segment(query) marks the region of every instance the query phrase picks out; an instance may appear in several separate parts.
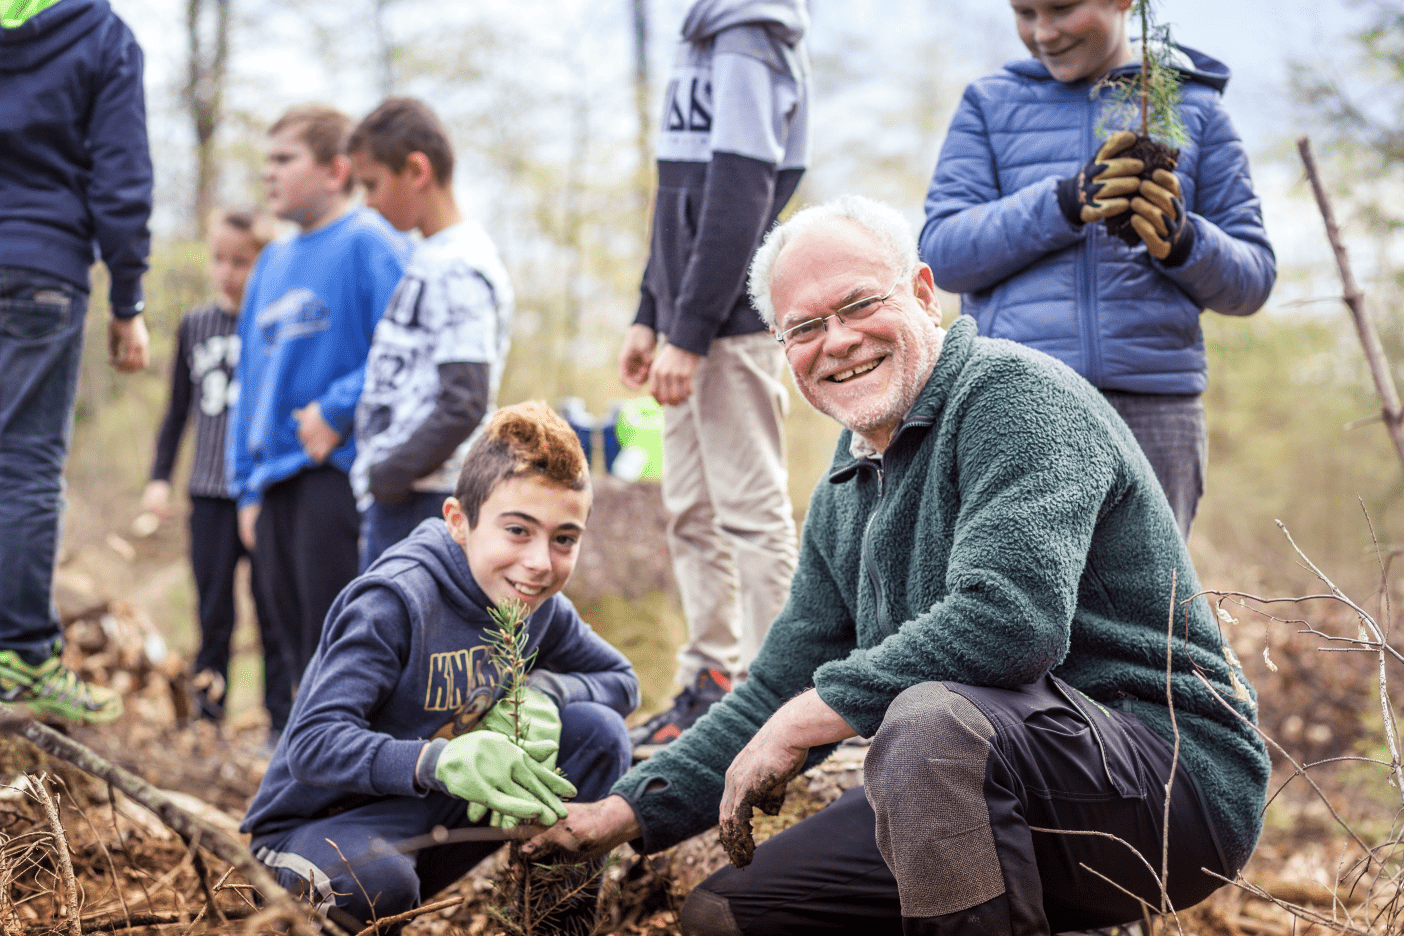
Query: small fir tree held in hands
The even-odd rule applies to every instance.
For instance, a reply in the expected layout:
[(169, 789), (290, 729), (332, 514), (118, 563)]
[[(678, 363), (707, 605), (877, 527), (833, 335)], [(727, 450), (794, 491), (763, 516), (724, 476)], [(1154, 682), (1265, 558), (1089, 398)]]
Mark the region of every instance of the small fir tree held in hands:
[[(594, 928), (598, 887), (604, 868), (597, 862), (554, 865), (530, 861), (521, 851), (521, 840), (511, 841), (506, 866), (496, 881), (489, 912), (512, 936), (587, 936)], [(527, 654), (529, 610), (524, 602), (512, 599), (489, 611), (495, 627), (486, 633), (491, 660), (507, 689), (500, 702), (509, 710), (514, 742), (521, 744), (528, 727), (522, 709), (535, 650)]]
[[(1141, 68), (1136, 74), (1107, 76), (1092, 88), (1093, 96), (1108, 95), (1107, 103), (1096, 125), (1097, 135), (1104, 140), (1120, 130), (1131, 130), (1137, 134), (1137, 143), (1117, 156), (1142, 160), (1145, 166), (1140, 178), (1149, 180), (1156, 169), (1174, 172), (1180, 148), (1190, 140), (1181, 112), (1182, 78), (1174, 63), (1176, 47), (1169, 24), (1159, 21), (1155, 0), (1135, 0), (1131, 12), (1141, 27)], [(1141, 242), (1131, 225), (1129, 212), (1106, 218), (1104, 223), (1109, 234), (1120, 238), (1131, 247)]]

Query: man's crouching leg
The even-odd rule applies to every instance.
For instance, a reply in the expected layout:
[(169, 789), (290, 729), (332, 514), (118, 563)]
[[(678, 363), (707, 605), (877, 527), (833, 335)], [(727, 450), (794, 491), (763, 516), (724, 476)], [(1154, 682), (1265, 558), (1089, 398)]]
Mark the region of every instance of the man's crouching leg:
[[(1124, 923), (1141, 917), (1141, 903), (1120, 888), (1159, 908), (1160, 886), (1134, 849), (1160, 871), (1165, 782), (1173, 768), (1169, 746), (1133, 717), (1105, 709), (1050, 676), (1014, 691), (934, 682), (909, 688), (891, 704), (865, 763), (866, 793), (876, 816), (876, 843), (896, 879), (906, 934), (1013, 934), (1031, 936)], [(1169, 898), (1177, 908), (1197, 903), (1219, 884), (1199, 868), (1223, 872), (1223, 865), (1205, 811), (1183, 767), (1175, 771), (1171, 811)], [(1082, 831), (1108, 832), (1122, 840), (1071, 833)]]
[(850, 789), (821, 811), (758, 845), (752, 863), (742, 870), (726, 865), (691, 891), (680, 912), (680, 928), (684, 936), (792, 936), (796, 934), (862, 934), (866, 936), (896, 936), (902, 929), (895, 882), (875, 843), (873, 812), (861, 787)]

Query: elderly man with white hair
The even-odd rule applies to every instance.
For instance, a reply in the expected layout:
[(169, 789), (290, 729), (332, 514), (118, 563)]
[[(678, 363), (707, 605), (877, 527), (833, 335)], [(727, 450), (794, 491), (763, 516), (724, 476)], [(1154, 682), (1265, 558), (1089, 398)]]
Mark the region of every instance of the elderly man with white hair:
[[(749, 290), (784, 350), (797, 386), (809, 402), (844, 425), (832, 467), (813, 493), (790, 595), (752, 667), (750, 677), (663, 752), (628, 773), (602, 802), (571, 807), (569, 817), (528, 843), (534, 853), (595, 854), (626, 841), (645, 854), (664, 849), (719, 822), (733, 863), (692, 891), (681, 913), (684, 932), (696, 934), (777, 933), (1041, 934), (1124, 923), (1167, 901), (1180, 908), (1204, 898), (1247, 861), (1259, 834), (1269, 764), (1255, 729), (1255, 699), (1203, 596), (1165, 496), (1126, 425), (1092, 387), (1056, 359), (1011, 343), (981, 338), (968, 317), (943, 332), (932, 277), (902, 216), (875, 201), (847, 197), (799, 213), (770, 234), (753, 261)], [(863, 786), (751, 851), (752, 807), (774, 811), (789, 780), (852, 735), (872, 738)]]

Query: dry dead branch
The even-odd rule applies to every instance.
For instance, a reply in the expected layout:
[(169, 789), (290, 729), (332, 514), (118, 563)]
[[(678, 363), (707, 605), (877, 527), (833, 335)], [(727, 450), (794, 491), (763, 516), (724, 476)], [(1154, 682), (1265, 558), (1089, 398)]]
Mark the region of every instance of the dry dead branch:
[(67, 762), (123, 791), (130, 798), (152, 812), (168, 827), (186, 839), (198, 838), (208, 850), (239, 870), (259, 891), (268, 905), (268, 920), (281, 920), (298, 936), (316, 936), (319, 928), (336, 936), (346, 936), (342, 930), (305, 905), (301, 905), (276, 882), (266, 868), (256, 860), (243, 845), (206, 822), (182, 809), (149, 783), (101, 757), (87, 747), (27, 717), (7, 712), (0, 720), (0, 732), (19, 735), (44, 751)]
[(1381, 417), (1390, 435), (1402, 464), (1404, 464), (1404, 413), (1389, 365), (1376, 330), (1365, 308), (1364, 295), (1356, 283), (1349, 262), (1347, 250), (1341, 238), (1329, 197), (1322, 182), (1308, 136), (1303, 136), (1297, 140), (1297, 147), (1326, 227), (1326, 232), (1335, 257), (1344, 290), (1342, 298), (1350, 311), (1382, 404)]
[(42, 805), (51, 827), (54, 840), (54, 846), (62, 876), (69, 918), (68, 926), (71, 936), (83, 936), (79, 914), (77, 883), (74, 874), (67, 838), (64, 832), (56, 803), (46, 787), (46, 777), (42, 774), (34, 778), (31, 786)]

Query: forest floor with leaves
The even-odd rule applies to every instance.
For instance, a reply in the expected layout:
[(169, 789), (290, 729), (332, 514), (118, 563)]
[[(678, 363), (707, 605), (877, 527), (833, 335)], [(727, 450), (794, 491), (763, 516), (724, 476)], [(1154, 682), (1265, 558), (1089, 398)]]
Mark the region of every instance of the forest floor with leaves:
[[(1308, 773), (1320, 791), (1299, 775), (1272, 799), (1258, 851), (1240, 878), (1246, 886), (1225, 886), (1205, 903), (1178, 914), (1184, 932), (1212, 936), (1289, 936), (1315, 928), (1365, 935), (1404, 930), (1399, 903), (1401, 793), (1378, 762), (1391, 760), (1379, 698), (1378, 655), (1322, 652), (1332, 641), (1299, 631), (1301, 618), (1323, 634), (1356, 634), (1359, 615), (1340, 603), (1317, 600), (1271, 619), (1230, 601), (1223, 629), (1259, 693), (1261, 727), (1298, 763), (1321, 763)], [(9, 936), (126, 931), (244, 933), (256, 911), (248, 881), (198, 841), (189, 842), (125, 793), (11, 735), (0, 737), (0, 935)], [(238, 825), (268, 763), (260, 751), (266, 729), (257, 712), (237, 714), (221, 725), (192, 718), (189, 675), (144, 607), (105, 594), (103, 578), (84, 572), (81, 550), (71, 550), (57, 590), (67, 629), (69, 661), (91, 679), (120, 689), (128, 711), (113, 726), (68, 728), (67, 736), (158, 788), (183, 810), (242, 843)], [(669, 588), (660, 506), (653, 489), (603, 485), (572, 593), (587, 615), (653, 601)], [(676, 913), (690, 889), (727, 861), (713, 830), (658, 856), (638, 857), (625, 847), (607, 868), (600, 933), (647, 934), (676, 932)], [(504, 931), (493, 915), (493, 881), (502, 869), (502, 852), (433, 899), (405, 927), (409, 934), (484, 934)], [(757, 842), (819, 810), (845, 789), (861, 782), (863, 746), (849, 744), (827, 762), (794, 780), (780, 816), (756, 818)], [(593, 622), (653, 673), (671, 670), (671, 646), (654, 635), (611, 633), (612, 621)], [(1274, 750), (1274, 791), (1293, 777), (1294, 765)], [(1364, 849), (1373, 849), (1374, 861), (1358, 864)], [(656, 705), (665, 689), (653, 687)]]

